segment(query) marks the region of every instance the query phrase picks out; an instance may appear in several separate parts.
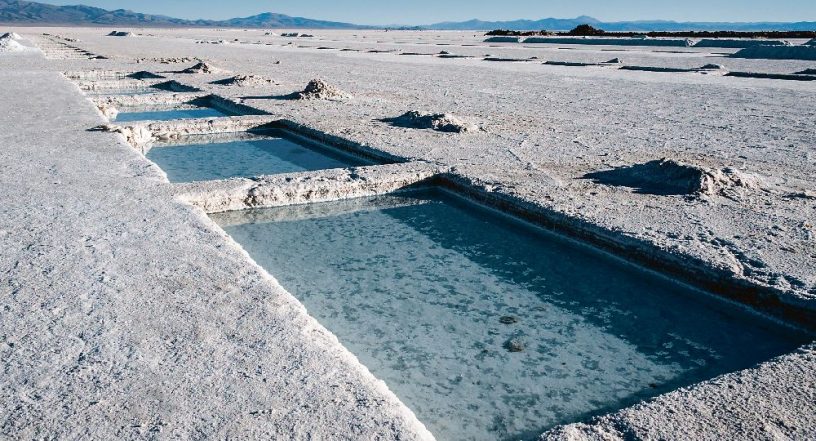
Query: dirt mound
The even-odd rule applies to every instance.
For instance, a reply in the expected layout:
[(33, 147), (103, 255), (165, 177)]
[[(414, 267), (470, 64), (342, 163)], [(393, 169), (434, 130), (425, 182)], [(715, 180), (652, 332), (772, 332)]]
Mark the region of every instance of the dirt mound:
[(312, 79), (307, 85), (303, 91), (296, 93), (296, 98), (303, 100), (340, 100), (350, 98), (351, 95), (319, 79)]
[(588, 174), (583, 177), (601, 184), (634, 188), (637, 193), (663, 195), (674, 195), (737, 196), (740, 191), (760, 188), (760, 180), (756, 177), (731, 168), (711, 169), (664, 158), (643, 163)]
[(454, 115), (448, 114), (439, 114), (425, 113), (417, 111), (410, 111), (398, 117), (384, 120), (395, 126), (407, 128), (424, 129), (431, 129), (437, 131), (452, 133), (460, 133), (478, 131), (479, 127), (473, 124), (462, 121)]
[(191, 74), (214, 74), (223, 71), (205, 62), (200, 62), (188, 68), (187, 68), (180, 71), (180, 73)]
[(114, 37), (131, 37), (135, 35), (131, 32), (127, 31), (111, 31), (111, 32), (107, 34), (107, 36)]
[(229, 86), (247, 87), (258, 86), (264, 86), (274, 84), (273, 80), (259, 76), (253, 75), (237, 75), (225, 79), (214, 81), (210, 84)]

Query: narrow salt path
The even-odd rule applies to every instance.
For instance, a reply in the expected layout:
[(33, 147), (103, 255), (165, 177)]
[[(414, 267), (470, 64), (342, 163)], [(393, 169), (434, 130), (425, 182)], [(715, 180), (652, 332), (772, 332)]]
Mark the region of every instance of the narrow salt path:
[(89, 101), (56, 71), (19, 71), (19, 63), (0, 63), (0, 98), (5, 106), (0, 116), (0, 361), (0, 436), (114, 439), (160, 435), (203, 438), (338, 439), (431, 439), (431, 435), (382, 383), (376, 379), (289, 295), (264, 273), (201, 212), (175, 199), (158, 169), (112, 134), (86, 131), (103, 122)]

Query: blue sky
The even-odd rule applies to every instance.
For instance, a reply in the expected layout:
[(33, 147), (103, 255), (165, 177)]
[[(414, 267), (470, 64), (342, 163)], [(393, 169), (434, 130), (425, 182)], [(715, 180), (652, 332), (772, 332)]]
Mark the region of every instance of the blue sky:
[(443, 21), (459, 21), (475, 18), (486, 20), (534, 19), (550, 17), (565, 18), (587, 15), (606, 21), (649, 19), (662, 19), (682, 21), (816, 21), (816, 0), (622, 0), (412, 0), (398, 1), (364, 0), (106, 0), (39, 0), (54, 4), (83, 4), (112, 9), (129, 9), (139, 12), (169, 15), (174, 17), (219, 19), (252, 15), (262, 12), (275, 12), (312, 18), (350, 22), (358, 24), (428, 24)]

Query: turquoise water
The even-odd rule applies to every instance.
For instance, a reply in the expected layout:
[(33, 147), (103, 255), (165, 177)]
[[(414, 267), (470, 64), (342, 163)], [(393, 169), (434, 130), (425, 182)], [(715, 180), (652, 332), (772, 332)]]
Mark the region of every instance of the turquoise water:
[(198, 107), (194, 108), (138, 111), (125, 111), (118, 114), (113, 121), (120, 122), (149, 121), (164, 121), (180, 119), (197, 118), (209, 118), (230, 116), (230, 114), (221, 111), (217, 109), (206, 107)]
[(318, 319), (416, 414), (440, 440), (482, 440), (534, 438), (547, 428), (625, 407), (637, 401), (755, 364), (794, 349), (810, 339), (746, 311), (567, 240), (486, 210), (442, 191), (420, 191), (403, 194), (330, 203), (214, 214), (213, 218)]
[(282, 133), (274, 132), (274, 135), (264, 136), (243, 135), (237, 140), (223, 140), (211, 142), (199, 137), (189, 137), (190, 143), (181, 145), (156, 146), (147, 152), (147, 157), (163, 169), (171, 182), (185, 182), (243, 177), (252, 177), (264, 175), (368, 165), (365, 161), (330, 149), (304, 144), (285, 138)]

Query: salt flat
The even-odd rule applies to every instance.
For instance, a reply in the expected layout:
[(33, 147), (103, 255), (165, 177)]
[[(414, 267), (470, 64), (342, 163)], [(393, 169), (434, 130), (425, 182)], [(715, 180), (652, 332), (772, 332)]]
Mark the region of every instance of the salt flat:
[[(2, 299), (2, 435), (9, 437), (250, 437), (374, 439), (432, 437), (401, 402), (199, 210), (185, 203), (157, 167), (113, 134), (86, 131), (106, 121), (79, 89), (59, 72), (148, 71), (324, 133), (392, 155), (445, 168), (481, 191), (519, 200), (591, 236), (659, 262), (670, 274), (686, 268), (714, 286), (721, 280), (723, 294), (788, 323), (813, 329), (816, 312), (816, 246), (813, 238), (816, 125), (816, 82), (727, 77), (717, 72), (653, 72), (620, 70), (612, 66), (544, 66), (543, 61), (597, 63), (620, 57), (623, 65), (690, 69), (715, 62), (730, 71), (788, 74), (816, 67), (812, 61), (728, 58), (731, 49), (546, 46), (483, 43), (479, 33), (430, 32), (309, 31), (313, 38), (286, 38), (256, 30), (137, 30), (134, 37), (107, 37), (108, 28), (16, 28), (28, 45), (41, 45), (46, 55), (33, 51), (0, 54), (0, 88), (7, 110), (2, 117)], [(812, 438), (816, 433), (814, 347), (808, 347), (755, 368), (730, 374), (589, 423), (553, 429), (542, 437), (635, 438)], [(386, 121), (412, 110), (451, 114), (480, 128), (464, 134), (399, 127)], [(351, 95), (343, 100), (283, 100), (315, 77)], [(712, 178), (710, 187), (688, 189), (672, 182), (691, 170)], [(254, 74), (273, 81), (240, 87), (211, 84), (230, 76)], [(211, 74), (171, 73), (194, 65), (199, 58), (221, 70)], [(79, 47), (91, 55), (73, 56), (54, 41)], [(673, 160), (664, 168), (645, 165), (663, 158)], [(526, 61), (484, 61), (485, 56)]]

